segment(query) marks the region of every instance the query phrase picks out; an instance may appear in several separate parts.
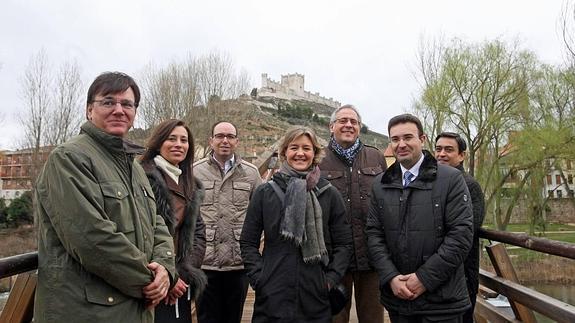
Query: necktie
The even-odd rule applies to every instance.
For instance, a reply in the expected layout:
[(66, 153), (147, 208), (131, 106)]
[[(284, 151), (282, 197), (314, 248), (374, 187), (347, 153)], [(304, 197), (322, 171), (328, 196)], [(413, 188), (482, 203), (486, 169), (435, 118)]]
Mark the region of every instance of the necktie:
[(412, 181), (414, 176), (411, 172), (407, 171), (404, 174), (403, 179), (404, 177), (404, 187), (407, 187), (411, 181)]

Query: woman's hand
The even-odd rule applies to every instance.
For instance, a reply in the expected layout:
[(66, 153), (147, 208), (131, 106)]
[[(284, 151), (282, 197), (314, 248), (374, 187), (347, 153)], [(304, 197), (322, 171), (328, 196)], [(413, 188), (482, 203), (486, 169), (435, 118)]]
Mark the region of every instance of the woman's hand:
[(178, 279), (178, 280), (173, 288), (169, 291), (167, 296), (165, 299), (165, 304), (168, 305), (168, 304), (173, 305), (176, 303), (177, 299), (184, 295), (184, 294), (187, 290), (188, 286), (182, 279)]

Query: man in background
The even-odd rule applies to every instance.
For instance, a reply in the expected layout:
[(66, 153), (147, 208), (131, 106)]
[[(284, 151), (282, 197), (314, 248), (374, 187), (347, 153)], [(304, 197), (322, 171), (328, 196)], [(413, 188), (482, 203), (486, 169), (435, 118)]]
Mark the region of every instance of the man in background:
[(197, 315), (199, 323), (240, 323), (244, 304), (249, 284), (244, 268), (240, 251), (239, 241), (249, 201), (253, 192), (257, 186), (261, 184), (261, 180), (257, 167), (243, 160), (236, 152), (239, 142), (237, 128), (231, 122), (221, 121), (213, 125), (209, 144), (212, 151), (207, 158), (197, 161), (193, 166), (194, 175), (204, 184), (205, 196), (200, 209), (201, 215), (206, 227), (206, 252), (202, 267), (208, 278), (208, 284), (197, 305)]
[(464, 268), (468, 291), (471, 303), (471, 307), (464, 315), (464, 322), (473, 322), (473, 315), (479, 283), (479, 253), (480, 253), (478, 232), (483, 222), (485, 213), (484, 209), (485, 205), (484, 196), (483, 192), (478, 182), (464, 170), (463, 163), (465, 159), (467, 146), (465, 141), (459, 134), (451, 132), (442, 132), (435, 138), (435, 157), (439, 163), (448, 165), (458, 169), (462, 172), (464, 179), (469, 190), (473, 208), (473, 243), (470, 251), (464, 262)]

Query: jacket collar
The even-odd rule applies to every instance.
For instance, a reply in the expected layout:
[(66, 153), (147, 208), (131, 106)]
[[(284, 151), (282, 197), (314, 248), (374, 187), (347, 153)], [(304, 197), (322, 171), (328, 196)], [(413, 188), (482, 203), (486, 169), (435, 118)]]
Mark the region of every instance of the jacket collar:
[[(426, 150), (423, 150), (424, 159), (420, 167), (419, 174), (415, 181), (431, 182), (435, 180), (437, 175), (437, 163), (436, 159), (432, 156), (430, 152)], [(382, 175), (381, 183), (385, 184), (398, 183), (402, 186), (402, 173), (400, 164), (397, 161), (389, 167)]]
[(92, 122), (88, 121), (81, 126), (81, 133), (85, 133), (96, 141), (109, 151), (114, 154), (142, 154), (145, 150), (144, 148), (125, 139), (121, 137), (111, 135), (103, 131), (99, 128), (95, 126)]

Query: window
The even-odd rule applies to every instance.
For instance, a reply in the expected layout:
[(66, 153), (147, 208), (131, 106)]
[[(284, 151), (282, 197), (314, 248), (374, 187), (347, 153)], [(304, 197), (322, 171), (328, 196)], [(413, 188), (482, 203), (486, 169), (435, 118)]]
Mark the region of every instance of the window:
[(569, 190), (569, 197), (573, 198), (574, 196), (575, 198), (575, 194), (574, 190)]
[(559, 185), (563, 182), (561, 180), (561, 175), (557, 175), (555, 176), (556, 182), (556, 184)]
[(557, 190), (557, 198), (562, 198), (563, 196), (562, 192), (564, 191), (561, 190)]
[(548, 190), (548, 197), (550, 198), (554, 198), (554, 191), (552, 190)]
[(548, 185), (552, 185), (552, 177), (550, 174), (546, 176), (547, 178), (547, 183)]
[(568, 184), (573, 184), (573, 176), (574, 175), (570, 174), (568, 176)]

